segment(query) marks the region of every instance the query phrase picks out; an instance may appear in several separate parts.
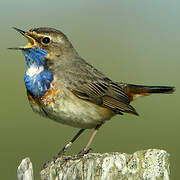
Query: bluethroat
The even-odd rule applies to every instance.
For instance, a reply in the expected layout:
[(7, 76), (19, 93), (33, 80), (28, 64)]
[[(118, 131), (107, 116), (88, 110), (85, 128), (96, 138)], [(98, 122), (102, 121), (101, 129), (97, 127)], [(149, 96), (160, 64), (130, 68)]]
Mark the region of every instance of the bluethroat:
[(25, 47), (11, 48), (21, 50), (25, 57), (27, 67), (24, 76), (24, 81), (27, 91), (27, 96), (33, 111), (43, 116), (64, 124), (75, 127), (80, 129), (76, 135), (65, 145), (58, 155), (65, 153), (66, 151), (79, 136), (83, 133), (85, 129), (94, 129), (94, 130), (87, 144), (80, 154), (84, 154), (89, 151), (89, 147), (100, 126), (117, 114), (130, 113), (135, 115), (139, 115), (130, 104), (136, 97), (148, 95), (155, 93), (172, 93), (176, 88), (169, 86), (147, 86), (130, 84), (122, 82), (116, 82), (107, 77), (101, 72), (85, 61), (74, 48), (66, 36), (60, 31), (52, 28), (44, 27), (30, 29), (29, 31), (24, 31), (14, 27), (14, 29), (23, 35), (28, 40), (28, 44)]

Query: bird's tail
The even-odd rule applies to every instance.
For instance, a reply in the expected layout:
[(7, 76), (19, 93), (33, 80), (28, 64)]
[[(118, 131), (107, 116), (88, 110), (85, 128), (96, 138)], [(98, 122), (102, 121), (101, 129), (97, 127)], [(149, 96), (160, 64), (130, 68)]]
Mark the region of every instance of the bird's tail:
[(125, 84), (127, 85), (123, 87), (125, 88), (123, 88), (126, 93), (130, 99), (130, 100), (134, 100), (136, 97), (148, 95), (155, 93), (160, 93), (169, 94), (174, 92), (175, 91), (175, 87), (169, 86), (145, 86), (141, 85)]

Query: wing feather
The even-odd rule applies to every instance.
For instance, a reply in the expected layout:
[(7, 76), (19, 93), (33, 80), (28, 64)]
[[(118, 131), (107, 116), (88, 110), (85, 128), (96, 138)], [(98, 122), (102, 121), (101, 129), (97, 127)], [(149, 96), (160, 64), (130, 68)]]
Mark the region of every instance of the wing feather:
[(63, 75), (66, 80), (66, 87), (72, 91), (79, 98), (87, 100), (91, 102), (107, 108), (110, 109), (115, 112), (121, 114), (124, 112), (132, 113), (136, 115), (138, 115), (136, 111), (130, 104), (130, 100), (129, 98), (119, 84), (119, 83), (114, 82), (108, 78), (103, 74), (84, 61), (83, 59), (78, 59), (73, 61), (73, 62), (74, 63), (69, 66), (71, 68), (65, 69), (66, 73), (63, 73)]

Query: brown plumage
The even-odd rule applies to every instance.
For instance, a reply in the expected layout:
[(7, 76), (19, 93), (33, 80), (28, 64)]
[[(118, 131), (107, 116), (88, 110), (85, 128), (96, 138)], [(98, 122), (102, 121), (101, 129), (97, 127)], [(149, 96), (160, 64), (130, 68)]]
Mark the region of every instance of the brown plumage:
[(135, 99), (136, 97), (149, 95), (152, 94), (162, 93), (167, 94), (173, 93), (175, 91), (175, 87), (169, 86), (151, 86), (137, 85), (129, 84), (125, 84), (123, 87), (123, 89), (131, 101)]
[[(46, 71), (53, 75), (53, 81), (51, 81), (47, 90), (41, 97), (35, 98), (28, 91), (28, 96), (32, 109), (36, 112), (55, 121), (75, 127), (82, 128), (73, 138), (59, 153), (59, 155), (65, 152), (80, 135), (85, 129), (91, 128), (95, 129), (91, 137), (82, 154), (86, 153), (91, 142), (100, 126), (107, 120), (117, 114), (129, 113), (138, 115), (135, 109), (129, 103), (137, 97), (157, 93), (171, 93), (175, 90), (174, 87), (166, 86), (147, 86), (128, 84), (120, 82), (115, 82), (105, 76), (105, 75), (81, 58), (68, 39), (62, 32), (52, 28), (42, 27), (32, 29), (26, 32), (16, 28), (15, 29), (28, 39), (29, 44), (24, 47), (16, 48), (13, 49), (18, 49), (31, 51), (37, 49), (47, 53), (46, 56), (39, 60), (43, 62), (41, 65), (41, 72), (38, 67), (34, 68), (32, 63), (30, 70), (33, 75), (31, 78), (37, 77), (40, 73)], [(38, 83), (44, 83), (38, 81)]]

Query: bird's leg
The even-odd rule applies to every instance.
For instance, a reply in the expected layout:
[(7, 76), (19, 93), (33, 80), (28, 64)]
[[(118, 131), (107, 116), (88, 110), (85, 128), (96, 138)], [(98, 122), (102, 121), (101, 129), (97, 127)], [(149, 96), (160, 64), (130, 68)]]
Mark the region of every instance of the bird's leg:
[(92, 149), (88, 147), (91, 145), (91, 144), (95, 136), (102, 124), (98, 125), (97, 125), (94, 130), (85, 148), (81, 151), (80, 151), (78, 155), (83, 156), (85, 154), (90, 153), (88, 152)]
[(88, 147), (91, 145), (91, 144), (95, 136), (102, 124), (98, 125), (97, 125), (94, 130), (85, 148), (76, 155), (72, 157), (73, 156), (63, 158), (66, 160), (71, 160), (69, 159), (73, 160), (81, 158), (83, 155), (89, 153), (89, 151), (92, 149)]
[(59, 156), (65, 153), (67, 150), (73, 143), (83, 132), (85, 129), (80, 129), (76, 135), (71, 139), (72, 140), (68, 142), (70, 143), (68, 143), (63, 147), (61, 151), (59, 151), (58, 156)]
[[(57, 159), (59, 157), (64, 154), (67, 150), (73, 143), (83, 132), (85, 129), (80, 129), (76, 134), (71, 140), (72, 141), (68, 141), (70, 142), (66, 144), (62, 149), (63, 150), (60, 150), (58, 154), (56, 155), (58, 156), (54, 156), (52, 160), (53, 161), (55, 162)], [(52, 161), (50, 161), (46, 162), (43, 166), (43, 168), (46, 168), (48, 163)], [(65, 158), (65, 160), (68, 159), (70, 158)]]

